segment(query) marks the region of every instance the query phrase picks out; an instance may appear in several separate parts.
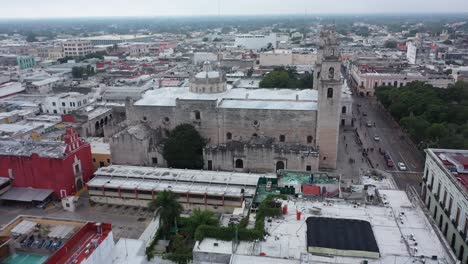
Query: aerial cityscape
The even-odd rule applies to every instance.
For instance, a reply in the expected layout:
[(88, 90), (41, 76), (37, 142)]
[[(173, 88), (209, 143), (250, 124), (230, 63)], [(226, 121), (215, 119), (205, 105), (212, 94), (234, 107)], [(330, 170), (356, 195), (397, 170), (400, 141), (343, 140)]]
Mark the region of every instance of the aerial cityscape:
[(468, 264), (468, 1), (456, 0), (438, 1), (304, 0), (256, 0), (90, 1), (25, 0), (0, 2), (0, 264), (283, 264), (339, 263), (344, 264)]

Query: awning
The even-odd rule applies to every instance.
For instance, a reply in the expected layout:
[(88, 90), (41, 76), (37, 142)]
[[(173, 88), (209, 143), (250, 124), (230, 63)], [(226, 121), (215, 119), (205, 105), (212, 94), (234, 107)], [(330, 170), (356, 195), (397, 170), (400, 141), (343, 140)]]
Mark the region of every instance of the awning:
[(0, 197), (0, 200), (18, 201), (23, 202), (41, 202), (43, 201), (50, 196), (53, 192), (53, 190), (49, 189), (38, 189), (30, 188), (16, 187), (12, 187), (4, 194)]

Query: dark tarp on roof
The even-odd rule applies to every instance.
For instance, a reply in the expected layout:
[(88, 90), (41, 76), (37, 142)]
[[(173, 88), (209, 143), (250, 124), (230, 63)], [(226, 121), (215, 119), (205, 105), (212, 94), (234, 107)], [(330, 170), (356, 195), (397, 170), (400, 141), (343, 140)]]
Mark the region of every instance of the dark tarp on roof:
[(313, 247), (326, 248), (344, 250), (362, 251), (379, 253), (379, 249), (376, 242), (370, 223), (362, 220), (347, 219), (320, 217), (310, 217), (306, 220), (307, 226), (307, 247)]
[(1, 200), (17, 201), (24, 202), (41, 202), (43, 201), (50, 196), (53, 192), (53, 190), (49, 189), (41, 189), (27, 188), (17, 187), (13, 187), (0, 197)]

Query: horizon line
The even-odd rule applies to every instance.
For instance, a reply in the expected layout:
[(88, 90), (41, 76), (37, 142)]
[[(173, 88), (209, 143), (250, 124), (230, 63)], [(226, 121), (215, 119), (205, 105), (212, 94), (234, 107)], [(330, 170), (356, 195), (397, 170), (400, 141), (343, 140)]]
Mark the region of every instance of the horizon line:
[(212, 18), (235, 17), (263, 17), (294, 16), (298, 17), (331, 16), (361, 16), (384, 15), (388, 16), (409, 15), (468, 15), (468, 11), (455, 11), (453, 12), (391, 12), (361, 13), (310, 13), (306, 14), (302, 13), (282, 13), (260, 14), (225, 14), (221, 15), (217, 14), (185, 15), (184, 14), (162, 15), (117, 15), (83, 16), (66, 16), (22, 17), (14, 16), (16, 17), (0, 17), (0, 21), (5, 20), (31, 20), (54, 19), (89, 19), (128, 18)]

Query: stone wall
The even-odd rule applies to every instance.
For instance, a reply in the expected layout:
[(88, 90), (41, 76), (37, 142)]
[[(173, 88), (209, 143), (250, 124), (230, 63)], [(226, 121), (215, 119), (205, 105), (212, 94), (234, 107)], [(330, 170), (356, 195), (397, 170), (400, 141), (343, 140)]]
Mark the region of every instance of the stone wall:
[[(309, 149), (297, 149), (293, 150), (285, 148), (281, 149), (276, 145), (264, 146), (266, 145), (252, 145), (245, 143), (239, 148), (234, 148), (219, 146), (208, 147), (204, 149), (204, 160), (205, 162), (204, 169), (210, 170), (233, 171), (263, 173), (274, 173), (278, 169), (303, 170), (308, 170), (317, 171), (319, 166), (319, 160), (318, 153)], [(283, 168), (279, 167), (279, 162), (283, 164)]]

